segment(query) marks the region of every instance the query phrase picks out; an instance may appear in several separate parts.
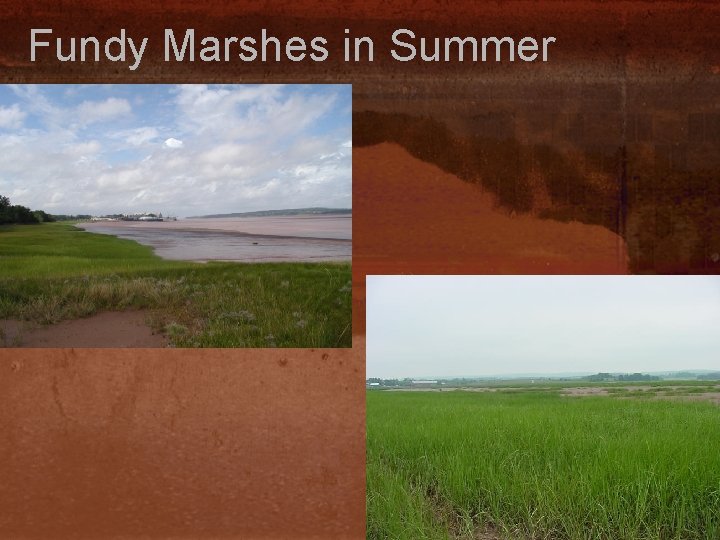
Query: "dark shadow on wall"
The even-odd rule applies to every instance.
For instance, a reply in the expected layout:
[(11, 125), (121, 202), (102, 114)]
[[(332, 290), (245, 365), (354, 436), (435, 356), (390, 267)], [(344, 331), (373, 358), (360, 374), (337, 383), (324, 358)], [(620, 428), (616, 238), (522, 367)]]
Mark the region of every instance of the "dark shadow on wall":
[(365, 146), (388, 142), (397, 143), (417, 158), (433, 164), (465, 181), (480, 184), (495, 195), (500, 205), (514, 212), (531, 212), (542, 218), (600, 225), (623, 236), (627, 244), (631, 271), (635, 273), (720, 273), (720, 170), (680, 170), (677, 164), (656, 159), (648, 166), (646, 157), (622, 147), (597, 147), (584, 150), (580, 159), (567, 151), (548, 144), (523, 144), (513, 137), (493, 137), (455, 133), (439, 120), (404, 114), (363, 111), (353, 113), (353, 146)]

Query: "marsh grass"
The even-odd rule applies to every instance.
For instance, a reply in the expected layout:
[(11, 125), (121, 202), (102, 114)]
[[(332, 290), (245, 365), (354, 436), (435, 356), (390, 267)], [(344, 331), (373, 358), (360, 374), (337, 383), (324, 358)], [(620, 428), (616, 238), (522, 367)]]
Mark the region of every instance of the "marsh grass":
[(611, 398), (599, 396), (571, 399), (549, 392), (503, 393), (452, 392), (372, 392), (367, 393), (367, 531), (371, 539), (482, 538), (481, 531), (491, 530), (497, 538), (570, 540), (581, 539), (645, 540), (720, 539), (720, 411), (713, 403)]
[(351, 272), (349, 263), (260, 263), (256, 264), (179, 262), (160, 259), (147, 247), (128, 240), (81, 231), (67, 224), (0, 227), (0, 318), (14, 318), (45, 324), (84, 317), (105, 310), (148, 309), (150, 322), (155, 330), (164, 332), (175, 347), (351, 347)]

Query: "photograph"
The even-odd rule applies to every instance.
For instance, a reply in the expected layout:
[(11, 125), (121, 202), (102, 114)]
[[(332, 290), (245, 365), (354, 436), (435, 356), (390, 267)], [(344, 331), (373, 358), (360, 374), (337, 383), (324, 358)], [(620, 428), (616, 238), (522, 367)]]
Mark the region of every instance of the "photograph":
[(63, 85), (7, 85), (0, 88), (0, 345), (7, 347), (351, 347), (352, 170), (351, 85), (204, 85), (67, 84)]
[(718, 420), (720, 392), (720, 278), (712, 276), (412, 276), (371, 275), (367, 279), (367, 539), (431, 539), (711, 539), (720, 537), (720, 424)]

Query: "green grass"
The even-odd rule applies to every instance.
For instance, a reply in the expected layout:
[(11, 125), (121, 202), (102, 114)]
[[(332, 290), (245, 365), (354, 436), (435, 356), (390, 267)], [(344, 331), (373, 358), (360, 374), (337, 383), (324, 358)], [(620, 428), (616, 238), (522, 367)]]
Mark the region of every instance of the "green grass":
[(178, 262), (160, 259), (150, 248), (129, 240), (81, 231), (66, 222), (39, 225), (0, 227), (0, 318), (17, 318), (45, 324), (87, 316), (102, 310), (147, 309), (149, 321), (154, 328), (165, 332), (175, 347), (351, 347), (351, 268), (349, 263), (263, 263), (259, 264)]
[(483, 531), (499, 538), (643, 540), (660, 539), (720, 539), (720, 408), (707, 402), (682, 402), (594, 397), (570, 398), (547, 392), (512, 394), (464, 392), (372, 392), (367, 393), (367, 536), (373, 539), (478, 538)]

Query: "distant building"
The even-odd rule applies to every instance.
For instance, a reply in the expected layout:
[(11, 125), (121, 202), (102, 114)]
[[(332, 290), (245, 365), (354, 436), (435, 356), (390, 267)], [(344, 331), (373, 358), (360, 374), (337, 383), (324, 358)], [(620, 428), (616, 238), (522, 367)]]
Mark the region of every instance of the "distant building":
[(132, 214), (111, 214), (103, 216), (95, 216), (90, 219), (93, 221), (145, 221), (143, 222), (152, 221), (176, 221), (177, 218), (171, 217), (164, 219), (161, 213), (157, 214), (147, 213), (136, 213)]

